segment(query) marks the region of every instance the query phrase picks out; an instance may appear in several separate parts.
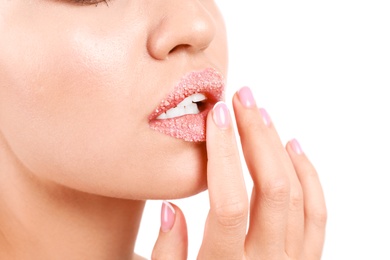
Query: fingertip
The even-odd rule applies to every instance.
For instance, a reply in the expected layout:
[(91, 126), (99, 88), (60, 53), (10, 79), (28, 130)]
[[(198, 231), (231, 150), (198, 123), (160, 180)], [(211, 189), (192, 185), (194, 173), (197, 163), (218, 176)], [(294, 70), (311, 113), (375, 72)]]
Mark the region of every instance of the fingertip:
[(299, 176), (302, 171), (303, 170), (301, 170), (304, 166), (305, 168), (309, 166), (312, 167), (311, 163), (306, 155), (303, 150), (301, 145), (300, 144), (297, 139), (293, 138), (286, 144), (286, 149), (291, 160), (298, 175)]
[(152, 259), (187, 259), (188, 247), (188, 243), (187, 228), (186, 221), (184, 215), (178, 206), (172, 203), (163, 200), (161, 208), (161, 224), (160, 231), (152, 252)]
[(214, 106), (212, 110), (212, 117), (215, 124), (219, 129), (226, 129), (230, 127), (231, 123), (231, 118), (229, 109), (224, 101), (218, 101)]
[(262, 117), (263, 121), (263, 123), (267, 126), (271, 126), (272, 122), (271, 118), (266, 109), (264, 108), (259, 108), (259, 111)]
[(246, 86), (245, 86), (241, 88), (236, 92), (237, 97), (239, 98), (240, 102), (243, 106), (247, 108), (256, 107), (256, 102), (253, 94), (250, 88)]
[(296, 155), (300, 155), (304, 154), (303, 150), (300, 144), (297, 139), (294, 138), (292, 139), (288, 142), (288, 146), (292, 149), (290, 150), (293, 151)]
[(171, 230), (174, 224), (175, 220), (176, 213), (174, 208), (168, 201), (164, 201), (162, 202), (161, 211), (161, 231), (163, 232), (167, 232)]
[(209, 113), (207, 118), (206, 131), (206, 143), (208, 154), (217, 154), (223, 150), (232, 150), (228, 147), (235, 147), (235, 142), (234, 129), (230, 111), (228, 107), (225, 102), (221, 101), (216, 103)]

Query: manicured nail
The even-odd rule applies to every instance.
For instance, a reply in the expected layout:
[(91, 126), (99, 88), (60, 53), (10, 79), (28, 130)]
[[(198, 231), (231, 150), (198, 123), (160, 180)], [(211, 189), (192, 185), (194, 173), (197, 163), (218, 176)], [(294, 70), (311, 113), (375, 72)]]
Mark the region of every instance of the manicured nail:
[(299, 143), (296, 139), (292, 139), (290, 142), (292, 148), (295, 153), (299, 155), (304, 153), (303, 152), (303, 151)]
[(214, 105), (213, 112), (213, 119), (215, 123), (219, 128), (224, 129), (229, 127), (230, 123), (230, 115), (229, 110), (227, 106), (224, 102), (220, 101)]
[(264, 108), (260, 108), (259, 110), (262, 116), (264, 124), (267, 126), (271, 125), (272, 122), (270, 117), (266, 110)]
[(249, 87), (243, 87), (237, 92), (240, 100), (242, 104), (246, 107), (252, 107), (256, 105), (256, 103), (251, 90)]
[(163, 201), (161, 211), (161, 231), (163, 232), (167, 232), (171, 230), (174, 224), (175, 218), (175, 211), (171, 204), (169, 202), (165, 201)]

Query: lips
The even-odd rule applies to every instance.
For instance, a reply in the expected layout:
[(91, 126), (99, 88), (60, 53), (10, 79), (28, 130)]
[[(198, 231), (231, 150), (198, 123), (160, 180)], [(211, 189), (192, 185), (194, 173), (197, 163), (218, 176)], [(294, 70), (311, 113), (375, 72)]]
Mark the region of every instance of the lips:
[(160, 104), (149, 117), (149, 126), (153, 129), (164, 134), (191, 142), (202, 142), (206, 140), (206, 118), (208, 113), (215, 103), (222, 99), (224, 90), (224, 81), (222, 75), (214, 69), (209, 68), (202, 71), (196, 72), (192, 72), (184, 76), (174, 88), (173, 92), (160, 102)]

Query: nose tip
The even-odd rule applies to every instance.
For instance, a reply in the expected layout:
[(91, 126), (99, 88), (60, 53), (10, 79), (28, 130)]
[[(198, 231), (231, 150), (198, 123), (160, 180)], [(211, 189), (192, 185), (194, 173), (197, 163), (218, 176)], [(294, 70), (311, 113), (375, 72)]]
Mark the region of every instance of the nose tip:
[(186, 3), (180, 5), (175, 8), (170, 9), (169, 13), (166, 13), (159, 23), (155, 27), (151, 32), (148, 38), (148, 42), (147, 46), (149, 54), (154, 58), (160, 60), (166, 59), (169, 55), (178, 51), (185, 51), (195, 53), (206, 49), (210, 44), (214, 38), (216, 32), (215, 21), (203, 6), (197, 1), (186, 1)]

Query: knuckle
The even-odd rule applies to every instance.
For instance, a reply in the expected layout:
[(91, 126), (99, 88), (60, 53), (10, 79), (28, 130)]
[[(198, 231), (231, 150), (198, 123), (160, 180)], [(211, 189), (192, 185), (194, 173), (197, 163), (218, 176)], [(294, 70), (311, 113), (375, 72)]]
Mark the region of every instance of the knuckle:
[(264, 132), (264, 125), (260, 123), (262, 122), (258, 120), (254, 120), (250, 118), (249, 119), (245, 121), (245, 127), (243, 129), (245, 133), (252, 133), (256, 135), (258, 135), (254, 133)]
[(238, 155), (235, 146), (236, 148), (236, 143), (234, 143), (234, 140), (229, 139), (231, 138), (225, 138), (223, 139), (227, 141), (221, 142), (219, 142), (217, 147), (216, 148), (216, 153), (213, 153), (218, 155), (218, 159), (225, 163), (229, 164), (229, 163), (237, 161), (237, 159)]
[(232, 150), (231, 147), (227, 147), (221, 146), (220, 151), (220, 160), (221, 158), (224, 162), (228, 163), (233, 161), (236, 160), (236, 155), (235, 151)]
[(221, 226), (225, 227), (226, 228), (232, 228), (246, 224), (248, 213), (248, 204), (247, 200), (243, 200), (243, 201), (232, 202), (223, 204), (215, 208), (215, 213), (217, 220)]
[(303, 195), (302, 191), (292, 191), (290, 195), (290, 210), (293, 211), (297, 211), (302, 210), (304, 201), (303, 196)]
[(290, 184), (288, 178), (282, 178), (274, 179), (267, 182), (263, 185), (262, 190), (262, 194), (264, 199), (268, 205), (268, 206), (272, 208), (276, 208), (285, 207), (290, 198)]
[(304, 172), (306, 172), (308, 178), (312, 181), (317, 181), (318, 179), (318, 174), (316, 170), (313, 166), (309, 165), (308, 165), (304, 168)]
[(309, 221), (315, 225), (317, 227), (321, 229), (323, 229), (326, 225), (328, 217), (327, 212), (325, 208), (318, 208), (310, 211), (307, 215), (308, 221)]

